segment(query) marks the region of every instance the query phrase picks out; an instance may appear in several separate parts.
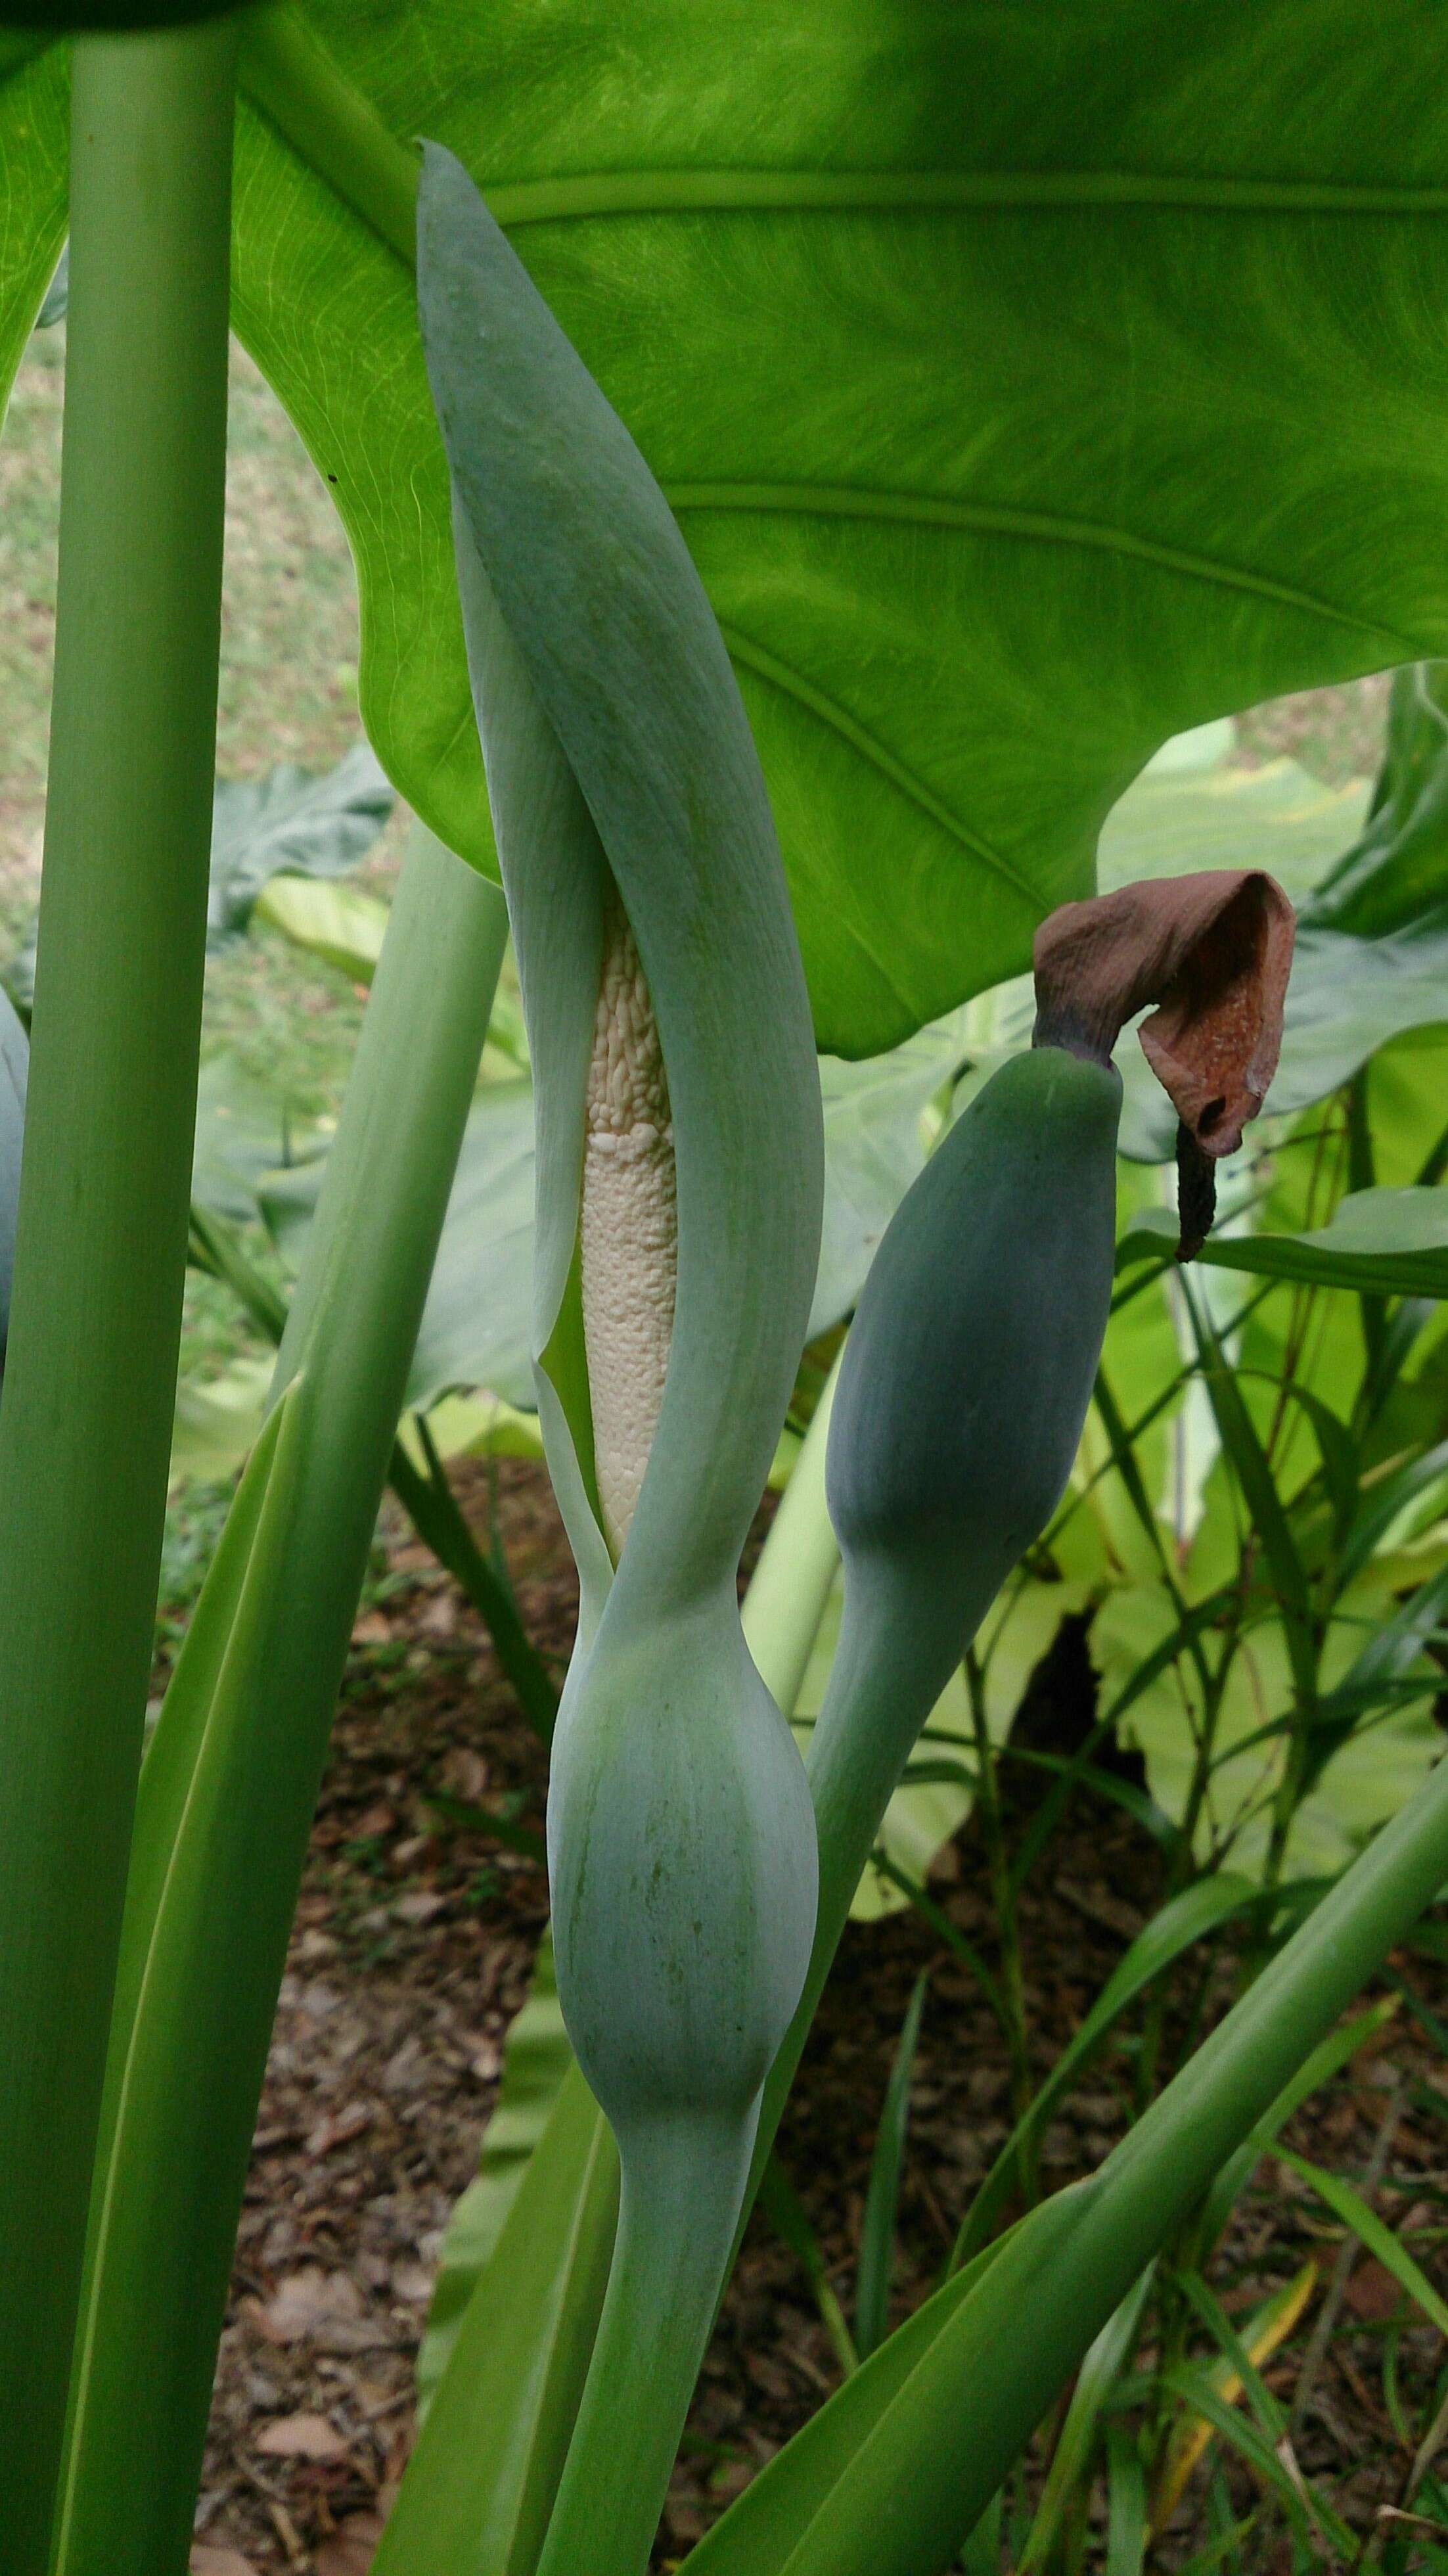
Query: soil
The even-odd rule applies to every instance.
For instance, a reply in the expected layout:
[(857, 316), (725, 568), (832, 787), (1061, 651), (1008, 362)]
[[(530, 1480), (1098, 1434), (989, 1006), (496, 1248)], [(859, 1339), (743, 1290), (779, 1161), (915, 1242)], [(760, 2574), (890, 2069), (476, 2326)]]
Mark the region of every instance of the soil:
[[(522, 2000), (548, 1900), (540, 1867), (468, 1832), (441, 1828), (429, 1792), (489, 1804), (529, 1825), (542, 1820), (545, 1757), (502, 1680), (477, 1617), (390, 1507), (380, 1533), (388, 1570), (359, 1621), (298, 1912), (260, 2113), (217, 2382), (193, 2565), (199, 2576), (309, 2570), (316, 2576), (364, 2576), (412, 2435), (412, 2367), (447, 2216), (474, 2171), (509, 2021)], [(849, 1930), (786, 2121), (780, 2153), (813, 2222), (847, 2314), (872, 2147), (894, 2051), (916, 1975), (930, 1970), (912, 2097), (892, 2317), (906, 2314), (934, 2284), (968, 2200), (1010, 2127), (1011, 2075), (996, 2025), (964, 1966), (914, 1912)], [(654, 2565), (669, 2569), (840, 2378), (799, 2264), (757, 2213), (699, 2387)], [(1050, 2067), (1158, 1896), (1156, 1847), (1120, 1807), (1084, 1796), (1023, 1898), (1026, 1981), (1037, 2078)], [(1406, 2426), (1419, 2428), (1442, 2344), (1406, 2310), (1384, 2268), (1361, 2258), (1353, 2271), (1339, 2329), (1296, 2441), (1298, 2462), (1358, 2528), (1399, 2494), (1410, 2455), (1381, 2398), (1384, 2337), (1396, 2341)], [(1327, 2089), (1287, 2132), (1297, 2150), (1360, 2181), (1391, 2103), (1397, 2120), (1374, 2206), (1440, 2282), (1448, 2176), (1448, 2069), (1403, 2011), (1380, 2054)], [(571, 1564), (542, 1470), (509, 1462), (466, 1471), (461, 1491), (480, 1528), (496, 1513), (530, 1635), (563, 1666), (577, 1606)], [(1291, 2171), (1269, 2159), (1245, 2200), (1211, 2275), (1229, 2315), (1254, 2306), (1314, 2254), (1330, 2273), (1341, 2233)], [(1094, 2168), (1128, 2123), (1134, 2070), (1124, 2049), (1091, 2066), (1045, 2134), (1041, 2180), (1051, 2190)], [(1015, 1739), (1048, 1751), (1076, 1741), (1091, 1709), (1091, 1678), (1079, 1640), (1067, 1634), (1034, 1680)], [(932, 1890), (952, 1922), (994, 1963), (992, 1916), (980, 1839), (967, 1825)], [(1184, 1973), (1167, 2018), (1168, 2051), (1191, 2010), (1227, 2000), (1233, 1961), (1222, 1956), (1204, 1998)], [(1267, 2371), (1269, 2385), (1290, 2402), (1317, 2302)], [(1159, 2564), (1176, 2564), (1202, 2536), (1199, 2477)], [(1003, 1774), (1017, 1831), (1045, 1774), (1007, 1763)], [(1432, 1998), (1421, 1961), (1404, 1952), (1394, 1964)], [(1230, 2465), (1236, 2510), (1252, 2510), (1251, 2482)]]

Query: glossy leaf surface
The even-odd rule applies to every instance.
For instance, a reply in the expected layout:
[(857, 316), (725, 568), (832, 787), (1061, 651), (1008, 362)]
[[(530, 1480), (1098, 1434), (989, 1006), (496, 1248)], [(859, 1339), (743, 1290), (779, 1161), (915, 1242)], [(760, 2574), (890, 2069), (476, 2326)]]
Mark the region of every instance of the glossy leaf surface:
[(258, 111), (239, 128), (237, 321), (335, 488), (362, 570), (365, 716), (395, 780), (446, 837), (491, 864), (452, 578), (446, 475), (428, 405), (406, 262), (411, 135), (430, 133), (462, 157), (671, 498), (726, 632), (772, 789), (822, 1043), (853, 1054), (877, 1049), (1026, 961), (1034, 920), (1089, 885), (1096, 833), (1116, 793), (1168, 733), (1235, 704), (1428, 653), (1448, 643), (1441, 311), (1448, 281), (1447, 37), (1409, 0), (1293, 0), (1246, 13), (1222, 0), (1185, 15), (1166, 0), (1072, 1), (1042, 18), (1010, 0), (975, 0), (905, 17), (875, 0), (677, 12), (653, 0), (505, 0), (481, 22), (467, 0), (315, 0), (306, 20), (362, 103), (351, 126), (324, 81)]

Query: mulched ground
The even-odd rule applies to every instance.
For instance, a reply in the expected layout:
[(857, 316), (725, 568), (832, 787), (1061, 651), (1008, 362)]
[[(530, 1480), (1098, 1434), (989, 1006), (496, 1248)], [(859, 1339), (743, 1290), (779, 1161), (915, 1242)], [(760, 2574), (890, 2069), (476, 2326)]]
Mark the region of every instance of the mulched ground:
[[(475, 1615), (397, 1519), (383, 1521), (389, 1577), (359, 1622), (276, 2022), (221, 2355), (193, 2566), (199, 2576), (309, 2570), (316, 2576), (364, 2576), (412, 2431), (411, 2372), (443, 2229), (471, 2173), (496, 2088), (503, 2036), (523, 1997), (547, 1902), (540, 1869), (467, 1833), (439, 1833), (430, 1790), (541, 1819), (545, 1762), (499, 1675)], [(913, 1914), (848, 1934), (779, 2144), (849, 2311), (869, 2159), (894, 2049), (916, 1974), (932, 1970), (912, 2103), (895, 2304), (902, 2315), (933, 2286), (961, 2213), (1009, 2128), (1009, 2075), (996, 2026), (964, 1968)], [(706, 2363), (655, 2564), (667, 2569), (837, 2383), (839, 2370), (795, 2258), (757, 2216)], [(1155, 1901), (1155, 1850), (1119, 1808), (1085, 1799), (1023, 1904), (1029, 2003), (1038, 2072), (1047, 2070)], [(1291, 2143), (1339, 2172), (1361, 2177), (1391, 2099), (1399, 2112), (1377, 2208), (1440, 2280), (1448, 2181), (1448, 2069), (1400, 2018), (1388, 2045), (1293, 2124)], [(1380, 2266), (1361, 2260), (1296, 2447), (1305, 2473), (1323, 2474), (1340, 2510), (1361, 2527), (1399, 2493), (1408, 2458), (1380, 2395), (1383, 2339), (1403, 2325), (1396, 2289)], [(512, 1463), (473, 1475), (466, 1498), (480, 1523), (496, 1506), (530, 1634), (562, 1662), (577, 1606), (567, 1551), (541, 1470)], [(1229, 2312), (1253, 2306), (1315, 2251), (1330, 2270), (1338, 2235), (1303, 2185), (1270, 2163), (1241, 2211), (1213, 2276)], [(1122, 2054), (1093, 2067), (1044, 2139), (1043, 2181), (1051, 2189), (1094, 2167), (1125, 2127), (1131, 2068)], [(1020, 1728), (1042, 1747), (1069, 1743), (1090, 1701), (1084, 1658), (1068, 1639), (1035, 1685)], [(934, 1891), (954, 1922), (989, 1957), (993, 1930), (979, 1841), (967, 1827)], [(1398, 2350), (1405, 2399), (1427, 2388), (1443, 2354), (1431, 2330), (1407, 2325)], [(1267, 2377), (1285, 2400), (1293, 2387), (1315, 2307)], [(1162, 2560), (1185, 2556), (1197, 2509), (1188, 2502)], [(1389, 2089), (1405, 2076), (1431, 2093), (1399, 2100)]]

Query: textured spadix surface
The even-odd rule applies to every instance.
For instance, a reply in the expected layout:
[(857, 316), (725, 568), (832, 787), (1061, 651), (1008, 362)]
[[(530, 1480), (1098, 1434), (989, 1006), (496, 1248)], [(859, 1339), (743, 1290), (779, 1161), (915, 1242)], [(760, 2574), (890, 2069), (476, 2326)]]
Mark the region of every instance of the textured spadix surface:
[(599, 993), (587, 1091), (579, 1240), (584, 1337), (594, 1435), (596, 1481), (605, 1536), (616, 1561), (633, 1516), (659, 1417), (672, 1337), (677, 1267), (677, 1190), (672, 1120), (658, 1027), (633, 932), (615, 895), (606, 909)]

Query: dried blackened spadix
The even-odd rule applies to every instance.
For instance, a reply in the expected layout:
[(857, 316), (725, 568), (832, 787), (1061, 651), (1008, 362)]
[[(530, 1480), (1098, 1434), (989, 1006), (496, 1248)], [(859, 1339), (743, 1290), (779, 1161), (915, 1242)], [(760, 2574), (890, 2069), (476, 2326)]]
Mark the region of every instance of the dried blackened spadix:
[(1149, 1002), (1159, 1005), (1139, 1031), (1143, 1052), (1179, 1113), (1178, 1158), (1181, 1198), (1180, 1259), (1192, 1259), (1210, 1229), (1215, 1203), (1213, 1163), (1239, 1146), (1245, 1125), (1259, 1113), (1277, 1065), (1296, 923), (1291, 905), (1277, 882), (1261, 871), (1213, 871), (1128, 886), (1112, 894), (1062, 906), (1037, 931), (1034, 959), (1038, 1012), (1034, 1043), (1058, 1045), (1084, 1057), (1107, 1063), (1123, 1026)]

